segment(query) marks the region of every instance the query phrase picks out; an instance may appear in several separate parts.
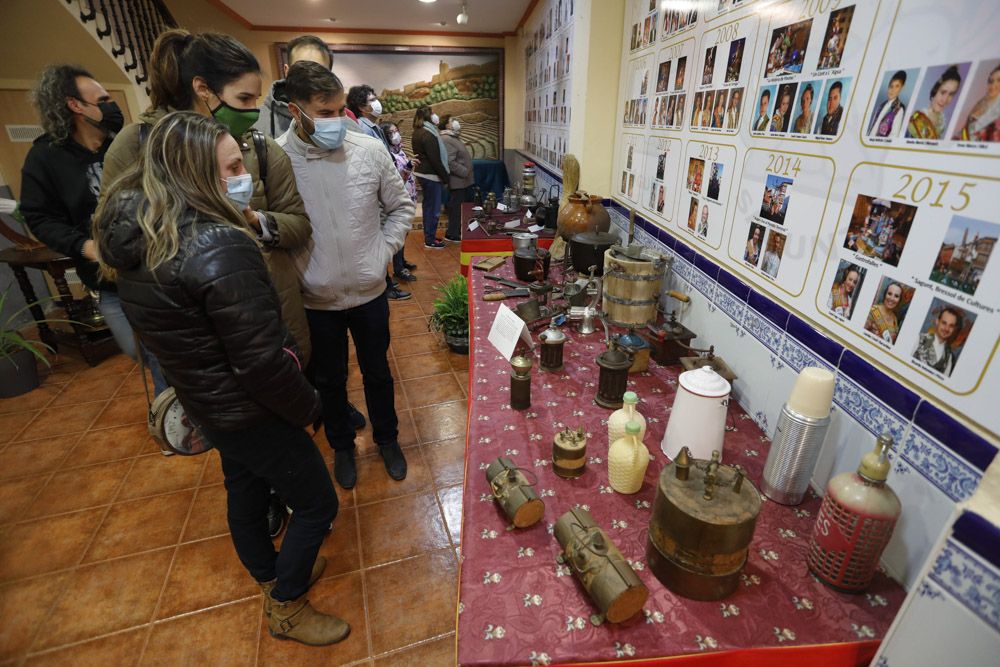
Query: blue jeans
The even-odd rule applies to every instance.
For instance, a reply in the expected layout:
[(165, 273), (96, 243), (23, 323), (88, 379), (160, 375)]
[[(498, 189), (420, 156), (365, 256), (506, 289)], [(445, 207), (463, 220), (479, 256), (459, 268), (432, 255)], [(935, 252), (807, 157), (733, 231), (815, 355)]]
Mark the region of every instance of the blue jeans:
[(438, 224), (438, 217), (441, 210), (443, 189), (441, 182), (425, 179), (419, 178), (423, 193), (422, 209), (425, 244), (431, 244), (435, 241)]
[[(99, 293), (98, 308), (115, 341), (123, 353), (137, 361), (138, 357), (136, 351), (136, 338), (132, 328), (124, 313), (118, 293), (112, 290), (101, 290)], [(163, 376), (158, 360), (143, 345), (142, 349), (143, 361), (149, 369), (153, 379), (154, 389), (154, 397), (163, 392), (169, 386)]]

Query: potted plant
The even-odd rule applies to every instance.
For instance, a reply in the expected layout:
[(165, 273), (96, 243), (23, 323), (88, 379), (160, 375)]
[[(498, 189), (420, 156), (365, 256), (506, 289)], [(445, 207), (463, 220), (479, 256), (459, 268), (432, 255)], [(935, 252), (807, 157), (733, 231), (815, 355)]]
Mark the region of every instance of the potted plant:
[[(0, 325), (0, 398), (11, 398), (28, 392), (39, 386), (40, 382), (37, 369), (36, 359), (50, 367), (50, 363), (43, 350), (54, 352), (53, 348), (45, 343), (24, 338), (14, 326), (21, 314), (28, 310), (34, 304), (28, 304), (9, 315)], [(7, 302), (11, 287), (9, 285), (0, 295), (0, 313)], [(47, 320), (47, 322), (64, 322), (67, 320)]]
[(429, 326), (432, 330), (442, 332), (450, 349), (459, 354), (468, 354), (469, 342), (468, 286), (465, 277), (461, 275), (456, 275), (443, 286), (435, 288), (441, 292), (441, 296), (434, 301), (434, 311), (429, 320)]

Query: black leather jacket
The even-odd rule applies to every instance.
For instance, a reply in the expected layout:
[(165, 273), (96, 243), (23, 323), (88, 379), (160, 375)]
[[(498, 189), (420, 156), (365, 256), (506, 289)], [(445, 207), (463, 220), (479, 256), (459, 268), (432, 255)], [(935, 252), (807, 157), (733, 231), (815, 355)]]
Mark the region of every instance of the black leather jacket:
[(295, 351), (294, 341), (281, 320), (280, 304), (257, 243), (236, 227), (189, 210), (178, 224), (180, 243), (177, 255), (151, 272), (145, 265), (145, 240), (137, 221), (142, 193), (121, 193), (94, 227), (102, 260), (118, 272), (118, 289), (125, 314), (148, 349), (157, 357), (167, 381), (175, 390), (189, 417), (199, 425), (226, 431), (244, 429), (276, 417), (299, 426), (311, 424), (319, 413), (319, 397), (286, 349)]

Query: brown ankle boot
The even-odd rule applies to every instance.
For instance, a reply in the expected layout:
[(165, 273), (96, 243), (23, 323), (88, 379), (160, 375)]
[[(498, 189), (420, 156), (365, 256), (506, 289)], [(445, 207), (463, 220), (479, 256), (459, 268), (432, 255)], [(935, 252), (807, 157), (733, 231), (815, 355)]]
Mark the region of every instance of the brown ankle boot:
[(268, 626), (271, 636), (281, 639), (290, 639), (311, 646), (324, 646), (338, 642), (346, 638), (350, 632), (350, 625), (338, 617), (319, 612), (311, 606), (305, 595), (297, 599), (284, 602), (270, 599), (271, 613), (268, 619)]
[[(270, 595), (277, 582), (277, 579), (265, 582), (258, 582), (263, 592), (264, 606), (264, 610), (265, 616), (270, 617), (271, 605), (273, 601)], [(313, 565), (308, 583), (310, 586), (318, 580), (326, 567), (327, 561), (324, 556), (318, 555)]]

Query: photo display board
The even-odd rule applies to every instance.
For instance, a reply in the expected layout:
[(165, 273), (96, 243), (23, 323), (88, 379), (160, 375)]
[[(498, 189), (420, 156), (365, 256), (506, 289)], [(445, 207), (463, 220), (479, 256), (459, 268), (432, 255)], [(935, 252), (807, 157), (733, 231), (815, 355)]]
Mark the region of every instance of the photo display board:
[(570, 75), (573, 55), (574, 0), (549, 0), (532, 16), (539, 17), (536, 24), (527, 27), (528, 44), (525, 50), (525, 114), (524, 151), (551, 170), (561, 173), (562, 158), (569, 150), (569, 129), (572, 112)]
[(723, 0), (678, 11), (647, 0), (631, 0), (626, 15), (613, 180), (613, 198), (664, 228), (920, 392), (958, 410), (989, 431), (1000, 433), (1000, 377), (994, 365), (1000, 330), (1000, 260), (992, 258), (1000, 230), (1000, 13), (990, 2), (924, 0)]

